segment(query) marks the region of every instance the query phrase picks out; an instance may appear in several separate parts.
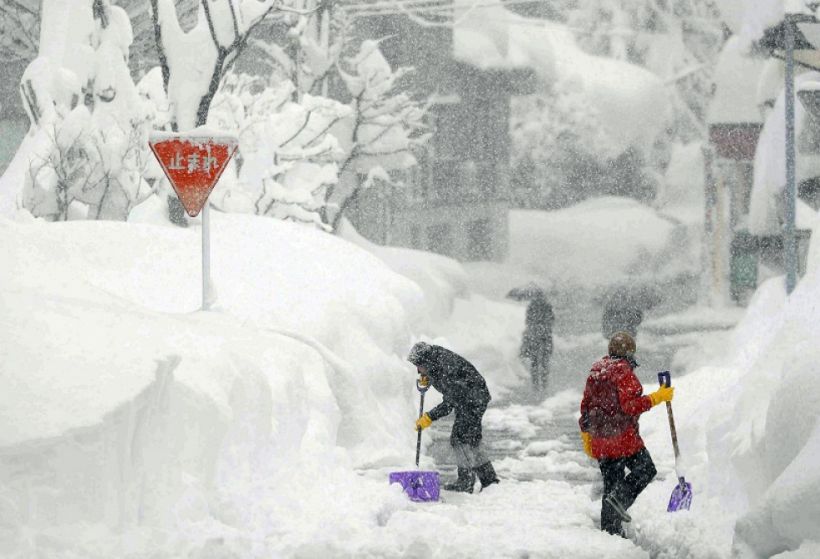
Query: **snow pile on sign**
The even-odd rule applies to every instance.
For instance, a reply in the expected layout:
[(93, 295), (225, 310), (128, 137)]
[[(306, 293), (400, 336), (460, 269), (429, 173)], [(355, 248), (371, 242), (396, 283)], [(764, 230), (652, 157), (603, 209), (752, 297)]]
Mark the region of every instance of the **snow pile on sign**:
[(816, 302), (820, 296), (820, 244), (813, 242), (809, 257), (809, 270), (788, 300), (785, 295), (782, 276), (768, 281), (758, 289), (741, 323), (737, 326), (725, 362), (703, 368), (678, 381), (674, 404), (684, 461), (680, 465), (695, 490), (692, 512), (660, 515), (661, 506), (674, 486), (673, 463), (668, 431), (661, 420), (641, 425), (664, 481), (653, 484), (636, 506), (634, 527), (638, 541), (661, 554), (664, 549), (680, 549), (679, 557), (729, 556), (730, 552), (741, 558), (789, 557), (788, 551), (802, 550), (800, 556), (811, 557), (820, 539), (820, 473), (816, 466), (820, 456), (820, 386), (816, 379), (820, 352), (816, 341), (820, 335), (820, 316)]
[(546, 284), (594, 288), (649, 277), (671, 277), (686, 265), (679, 256), (686, 248), (686, 231), (684, 227), (660, 216), (652, 209), (634, 200), (614, 197), (604, 197), (589, 200), (568, 208), (556, 211), (514, 210), (510, 216), (510, 263), (540, 277)]
[(664, 86), (660, 78), (648, 70), (626, 62), (587, 54), (577, 46), (571, 30), (562, 24), (543, 20), (525, 18), (498, 5), (477, 5), (472, 2), (458, 2), (453, 33), (453, 50), (455, 58), (483, 69), (504, 69), (527, 68), (534, 70), (544, 92), (548, 92), (553, 85), (558, 84), (575, 92), (587, 105), (596, 107), (600, 124), (608, 139), (607, 148), (615, 157), (630, 147), (646, 147), (661, 130), (665, 120), (668, 102)]
[[(218, 296), (214, 312), (195, 312), (200, 303), (199, 230), (136, 224), (73, 222), (58, 224), (0, 222), (0, 286), (0, 355), (2, 430), (0, 434), (0, 524), (3, 556), (44, 548), (25, 534), (44, 533), (54, 548), (76, 556), (110, 557), (161, 549), (173, 556), (187, 556), (191, 542), (221, 537), (237, 545), (281, 550), (314, 538), (336, 540), (372, 524), (379, 506), (392, 495), (384, 483), (360, 497), (348, 489), (358, 482), (352, 469), (368, 464), (409, 462), (414, 441), (411, 418), (416, 404), (409, 365), (402, 360), (413, 337), (410, 327), (414, 309), (424, 305), (422, 291), (372, 256), (333, 236), (271, 219), (215, 214), (212, 218), (212, 272)], [(253, 530), (290, 533), (292, 537), (251, 543)], [(105, 526), (132, 529), (125, 541), (105, 537)], [(163, 538), (151, 529), (162, 525)]]

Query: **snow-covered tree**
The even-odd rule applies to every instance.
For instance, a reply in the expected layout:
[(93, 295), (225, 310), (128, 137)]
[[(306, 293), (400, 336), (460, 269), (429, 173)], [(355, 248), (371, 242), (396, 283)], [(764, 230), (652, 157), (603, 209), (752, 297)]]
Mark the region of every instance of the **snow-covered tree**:
[(643, 156), (634, 147), (622, 152), (613, 150), (611, 146), (621, 146), (620, 142), (610, 137), (600, 125), (597, 110), (573, 93), (572, 88), (558, 86), (550, 93), (513, 98), (510, 127), (512, 143), (512, 175), (513, 201), (518, 207), (550, 209), (576, 203), (591, 196), (604, 194), (626, 196), (642, 199), (651, 199), (656, 186), (644, 168)]
[(21, 91), (32, 128), (29, 134), (36, 139), (24, 145), (27, 152), (19, 155), (29, 159), (29, 167), (22, 196), (23, 206), (36, 216), (54, 220), (82, 217), (93, 219), (125, 219), (131, 208), (151, 192), (140, 175), (146, 163), (146, 145), (149, 114), (138, 95), (127, 66), (128, 52), (132, 37), (129, 18), (123, 10), (106, 0), (87, 0), (81, 3), (67, 0), (44, 0), (43, 5), (43, 23), (38, 57), (27, 68), (21, 83)]
[[(519, 97), (512, 100), (510, 131), (512, 143), (512, 167), (515, 171), (512, 183), (516, 205), (531, 208), (546, 208), (562, 204), (558, 199), (571, 181), (579, 167), (587, 169), (592, 162), (605, 159), (606, 154), (600, 148), (611, 144), (600, 126), (595, 107), (577, 96), (567, 87), (556, 86), (551, 93)], [(577, 184), (573, 190), (582, 190)]]
[(181, 28), (173, 0), (150, 0), (157, 47), (165, 87), (171, 107), (173, 127), (182, 131), (206, 124), (211, 102), (216, 94), (222, 79), (245, 47), (253, 30), (268, 14), (281, 7), (279, 0), (201, 0), (199, 7), (197, 23), (188, 33)]
[(306, 94), (297, 101), (293, 101), (295, 88), (291, 81), (279, 81), (241, 74), (228, 74), (212, 103), (208, 122), (222, 130), (236, 133), (240, 141), (236, 164), (238, 174), (234, 183), (220, 189), (217, 205), (227, 210), (247, 212), (308, 223), (327, 228), (321, 219), (320, 212), (326, 204), (327, 189), (338, 180), (338, 162), (345, 156), (335, 137), (328, 132), (332, 127), (351, 113), (350, 107), (330, 99)]
[(340, 180), (328, 193), (328, 205), (325, 212), (325, 220), (335, 231), (345, 210), (362, 189), (378, 183), (391, 183), (391, 173), (405, 171), (418, 163), (413, 153), (422, 147), (429, 137), (424, 119), (426, 108), (401, 87), (401, 80), (412, 69), (406, 68), (392, 69), (380, 50), (378, 41), (368, 40), (362, 43), (357, 53), (346, 60), (345, 68), (340, 67), (340, 72), (352, 100), (350, 104), (352, 113), (350, 117), (340, 122), (333, 130), (345, 151), (346, 155), (340, 166)]
[(591, 53), (625, 60), (645, 67), (665, 79), (669, 87), (670, 99), (677, 113), (674, 128), (683, 141), (703, 137), (705, 130), (705, 114), (712, 94), (714, 65), (725, 39), (725, 32), (715, 0), (615, 0), (603, 3), (597, 0), (579, 0), (565, 5), (564, 14), (568, 24), (578, 31), (578, 42)]
[[(416, 164), (413, 152), (420, 148), (427, 138), (424, 120), (425, 108), (403, 88), (403, 79), (411, 69), (401, 68), (393, 70), (381, 52), (378, 41), (371, 40), (355, 43), (344, 11), (330, 11), (327, 3), (306, 11), (286, 15), (288, 27), (285, 44), (255, 41), (254, 46), (266, 54), (271, 60), (275, 75), (286, 76), (297, 86), (292, 92), (292, 100), (298, 104), (310, 98), (313, 102), (322, 97), (333, 97), (349, 106), (348, 113), (333, 123), (329, 131), (338, 141), (343, 155), (338, 162), (338, 179), (327, 184), (326, 201), (321, 204), (322, 221), (335, 231), (345, 209), (361, 190), (376, 185), (390, 185), (406, 170)], [(338, 87), (330, 88), (327, 83), (333, 79)], [(352, 54), (344, 57), (345, 50)]]

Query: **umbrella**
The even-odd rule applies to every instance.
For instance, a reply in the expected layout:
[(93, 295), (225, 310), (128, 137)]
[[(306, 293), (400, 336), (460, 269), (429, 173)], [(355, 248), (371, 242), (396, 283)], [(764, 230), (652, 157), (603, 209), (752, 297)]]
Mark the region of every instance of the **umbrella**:
[(528, 284), (511, 289), (505, 297), (518, 301), (532, 300), (534, 299), (547, 296), (544, 288), (533, 282), (529, 282)]

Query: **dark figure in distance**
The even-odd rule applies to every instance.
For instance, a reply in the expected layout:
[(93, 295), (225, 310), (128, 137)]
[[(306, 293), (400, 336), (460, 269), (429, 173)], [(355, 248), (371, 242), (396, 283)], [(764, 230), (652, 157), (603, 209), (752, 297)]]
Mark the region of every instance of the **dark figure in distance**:
[(643, 313), (640, 307), (634, 303), (616, 296), (606, 299), (602, 317), (602, 333), (605, 338), (609, 339), (617, 332), (625, 332), (629, 334), (634, 338), (637, 337), (637, 330), (643, 319)]
[(491, 397), (484, 379), (473, 365), (456, 353), (439, 346), (418, 342), (411, 350), (407, 360), (415, 365), (421, 377), (420, 382), (422, 386), (430, 385), (442, 394), (444, 400), (416, 421), (416, 429), (426, 429), (434, 421), (455, 411), (455, 418), (450, 439), (456, 458), (458, 469), (458, 478), (454, 483), (444, 484), (444, 489), (471, 493), (477, 476), (483, 488), (499, 481), (492, 465), (481, 447), (482, 429), (481, 421)]
[(587, 379), (581, 406), (580, 429), (585, 452), (592, 458), (598, 461), (604, 484), (601, 515), (601, 529), (611, 534), (623, 535), (622, 522), (632, 521), (627, 510), (657, 473), (653, 462), (640, 436), (638, 421), (640, 415), (662, 402), (671, 401), (674, 394), (674, 388), (663, 386), (651, 394), (644, 395), (642, 386), (633, 371), (638, 365), (634, 357), (636, 346), (633, 337), (625, 332), (617, 332), (610, 340), (607, 355), (594, 364)]
[(551, 306), (543, 294), (537, 294), (530, 302), (527, 307), (525, 328), (519, 355), (529, 366), (533, 387), (539, 392), (543, 392), (546, 388), (547, 380), (549, 373), (549, 363), (553, 349), (553, 337), (552, 333), (554, 320), (554, 314)]

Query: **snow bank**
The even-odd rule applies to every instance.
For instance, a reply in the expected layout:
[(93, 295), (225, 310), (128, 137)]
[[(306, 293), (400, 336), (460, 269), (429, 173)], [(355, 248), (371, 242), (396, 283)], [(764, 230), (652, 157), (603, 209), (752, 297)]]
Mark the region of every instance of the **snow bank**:
[[(212, 312), (200, 313), (199, 230), (141, 224), (73, 222), (56, 224), (0, 222), (0, 356), (0, 418), (0, 523), (3, 554), (98, 557), (161, 554), (181, 557), (216, 545), (207, 541), (221, 538), (229, 557), (272, 556), (310, 541), (342, 541), (352, 532), (372, 529), (379, 509), (393, 498), (385, 483), (359, 482), (354, 467), (409, 462), (415, 433), (395, 428), (415, 415), (415, 394), (404, 355), (410, 345), (413, 309), (424, 305), (422, 291), (372, 256), (335, 237), (275, 219), (212, 214), (212, 273), (218, 297)], [(360, 483), (368, 489), (359, 495), (347, 488)]]
[(393, 271), (410, 279), (421, 288), (424, 294), (424, 308), (417, 311), (427, 320), (424, 330), (428, 330), (449, 317), (453, 311), (456, 297), (467, 295), (467, 274), (461, 264), (450, 258), (430, 252), (404, 248), (378, 245), (362, 237), (347, 219), (343, 218), (340, 224), (338, 234), (343, 238), (371, 253), (386, 263)]
[(510, 215), (510, 250), (509, 263), (538, 275), (548, 284), (570, 287), (595, 288), (647, 277), (671, 277), (685, 266), (676, 256), (687, 243), (686, 228), (660, 216), (653, 210), (629, 198), (603, 197), (586, 201), (569, 208), (549, 212), (529, 210), (513, 210)]
[(660, 507), (674, 486), (673, 460), (664, 421), (654, 420), (642, 429), (665, 482), (653, 484), (636, 505), (635, 538), (662, 557), (665, 549), (680, 549), (676, 557), (719, 557), (731, 555), (744, 558), (807, 556), (820, 539), (820, 473), (815, 466), (820, 456), (820, 389), (815, 377), (820, 354), (816, 341), (820, 333), (817, 301), (820, 294), (820, 245), (812, 243), (809, 258), (810, 269), (789, 298), (785, 296), (782, 276), (761, 284), (727, 346), (723, 363), (702, 368), (678, 381), (674, 405), (686, 476), (696, 490), (692, 512), (672, 515), (660, 515)]

